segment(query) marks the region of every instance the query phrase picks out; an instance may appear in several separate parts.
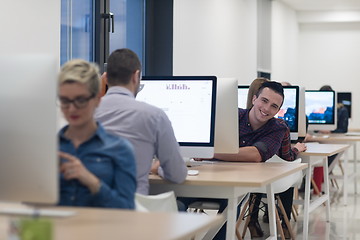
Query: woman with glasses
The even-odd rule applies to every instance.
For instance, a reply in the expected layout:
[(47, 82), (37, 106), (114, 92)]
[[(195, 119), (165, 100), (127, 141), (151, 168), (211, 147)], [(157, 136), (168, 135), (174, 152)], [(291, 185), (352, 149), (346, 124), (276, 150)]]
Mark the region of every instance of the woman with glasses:
[(58, 78), (59, 98), (59, 104), (64, 117), (68, 121), (68, 125), (61, 129), (59, 133), (60, 181), (60, 194), (59, 205), (72, 206), (102, 207), (113, 208), (121, 208), (134, 209), (134, 196), (136, 189), (136, 172), (134, 154), (131, 144), (127, 140), (106, 133), (102, 126), (94, 120), (93, 116), (94, 112), (100, 101), (100, 75), (96, 66), (83, 60), (73, 60), (66, 63), (62, 68)]

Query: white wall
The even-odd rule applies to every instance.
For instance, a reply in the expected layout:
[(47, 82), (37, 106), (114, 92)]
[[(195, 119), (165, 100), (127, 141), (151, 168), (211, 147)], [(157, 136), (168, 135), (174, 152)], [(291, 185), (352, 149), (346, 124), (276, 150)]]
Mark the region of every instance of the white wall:
[(298, 74), (298, 47), (299, 29), (297, 20), (297, 16), (296, 12), (280, 2), (276, 1), (273, 1), (272, 8), (272, 55), (272, 79), (280, 82), (284, 81), (289, 82), (294, 85), (300, 85)]
[(256, 1), (252, 0), (174, 0), (174, 35), (173, 58), (173, 75), (215, 75), (219, 77), (234, 77), (238, 78), (239, 83), (248, 84), (256, 77), (257, 52), (256, 33)]
[(360, 41), (360, 22), (350, 23), (319, 23), (301, 24), (300, 39), (300, 56), (299, 67), (300, 77), (305, 84), (310, 88), (317, 89), (323, 85), (328, 84), (332, 86), (335, 91), (348, 91), (352, 92), (352, 110), (353, 116), (349, 126), (355, 128), (360, 128), (360, 111), (358, 103), (360, 102), (360, 77), (359, 75), (360, 51), (359, 45)]
[(52, 54), (60, 59), (60, 0), (11, 0), (9, 1), (2, 1), (1, 5), (0, 24), (1, 33), (0, 44), (0, 54), (6, 54), (39, 53)]
[(350, 128), (360, 128), (360, 110), (357, 103), (360, 101), (360, 82), (357, 78), (360, 59), (360, 12), (296, 12), (277, 0), (273, 2), (272, 53), (272, 73), (273, 79), (280, 81), (287, 81), (304, 86), (308, 89), (319, 89), (322, 85), (329, 84), (337, 91), (348, 91), (352, 92), (353, 116), (350, 122)]

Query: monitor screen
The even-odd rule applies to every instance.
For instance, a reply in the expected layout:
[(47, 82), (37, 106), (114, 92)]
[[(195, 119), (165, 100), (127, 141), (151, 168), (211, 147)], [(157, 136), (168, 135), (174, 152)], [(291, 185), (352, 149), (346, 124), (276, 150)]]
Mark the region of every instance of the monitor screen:
[[(296, 140), (298, 137), (299, 112), (299, 101), (300, 91), (298, 86), (284, 86), (284, 102), (278, 113), (275, 117), (277, 117), (285, 120), (288, 125), (290, 130), (291, 140)], [(238, 108), (246, 108), (247, 96), (249, 86), (239, 85), (238, 88)]]
[(213, 157), (214, 149), (216, 98), (217, 78), (213, 76), (166, 76), (156, 77), (144, 76), (141, 81), (140, 86), (140, 90), (137, 95), (136, 99), (161, 108), (168, 116), (172, 124), (176, 138), (179, 143), (183, 157)]
[(0, 200), (15, 202), (44, 203), (56, 203), (58, 199), (58, 177), (57, 136), (56, 99), (57, 93), (56, 89), (57, 81), (58, 63), (55, 57), (40, 55), (14, 55), (10, 56), (0, 56), (0, 67), (2, 87), (0, 89), (0, 110), (2, 114), (0, 128)]
[(308, 119), (309, 126), (309, 130), (332, 130), (336, 129), (337, 116), (336, 105), (336, 95), (334, 91), (307, 90), (305, 92), (305, 112)]
[(246, 109), (247, 103), (247, 98), (249, 86), (247, 85), (238, 85), (238, 108)]
[(337, 101), (338, 103), (342, 103), (347, 109), (349, 114), (349, 118), (351, 118), (352, 102), (352, 93), (350, 92), (337, 92)]
[(291, 135), (291, 140), (296, 140), (298, 136), (297, 133), (298, 133), (299, 113), (299, 87), (297, 86), (284, 86), (284, 101), (277, 115), (277, 117), (282, 119), (285, 120), (290, 130)]

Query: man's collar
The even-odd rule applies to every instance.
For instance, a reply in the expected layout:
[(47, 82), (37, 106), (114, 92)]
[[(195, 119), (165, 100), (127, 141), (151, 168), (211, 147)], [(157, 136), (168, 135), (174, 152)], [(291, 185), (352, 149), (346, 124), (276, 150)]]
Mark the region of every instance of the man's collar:
[(134, 94), (127, 88), (122, 86), (113, 86), (109, 88), (106, 94), (106, 95), (113, 94), (118, 94), (127, 95), (132, 97), (135, 98)]

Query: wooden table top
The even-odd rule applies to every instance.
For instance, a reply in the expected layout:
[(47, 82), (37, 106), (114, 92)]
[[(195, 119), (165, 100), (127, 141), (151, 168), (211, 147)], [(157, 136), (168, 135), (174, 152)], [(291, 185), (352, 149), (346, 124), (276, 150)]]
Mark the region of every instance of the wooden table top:
[[(113, 239), (124, 239), (128, 240), (151, 239), (163, 240), (180, 239), (190, 239), (194, 234), (208, 229), (208, 228), (218, 224), (222, 221), (222, 217), (218, 216), (210, 216), (201, 214), (187, 213), (174, 213), (154, 212), (148, 213), (125, 210), (90, 208), (69, 208), (55, 207), (56, 210), (69, 210), (77, 212), (74, 216), (61, 218), (51, 218), (54, 228), (54, 235), (53, 240), (86, 240)], [(6, 231), (10, 216), (0, 215), (0, 239), (7, 239)], [(4, 207), (4, 203), (0, 203), (0, 208)]]
[(333, 133), (331, 134), (318, 134), (313, 136), (313, 140), (319, 142), (323, 143), (340, 142), (347, 142), (360, 141), (360, 135), (356, 136), (352, 135), (341, 134)]
[[(306, 168), (309, 166), (305, 163), (242, 163), (236, 162), (238, 163), (220, 162), (222, 163), (206, 164), (189, 168), (199, 170), (199, 175), (195, 176), (187, 176), (186, 181), (182, 184), (189, 185), (226, 186), (251, 187), (262, 187), (281, 178)], [(166, 182), (158, 176), (150, 175), (150, 184)]]
[(347, 144), (331, 144), (311, 143), (306, 143), (307, 148), (308, 149), (304, 152), (299, 153), (298, 157), (305, 156), (330, 156), (344, 151), (351, 146)]

